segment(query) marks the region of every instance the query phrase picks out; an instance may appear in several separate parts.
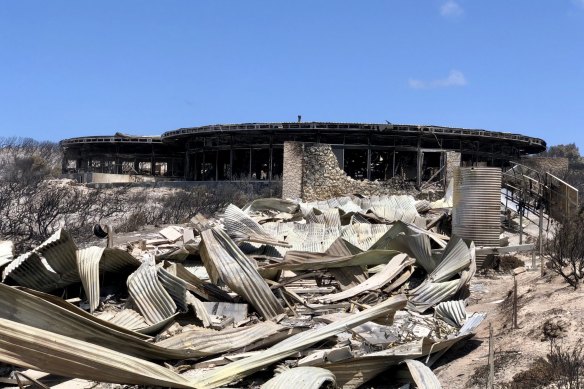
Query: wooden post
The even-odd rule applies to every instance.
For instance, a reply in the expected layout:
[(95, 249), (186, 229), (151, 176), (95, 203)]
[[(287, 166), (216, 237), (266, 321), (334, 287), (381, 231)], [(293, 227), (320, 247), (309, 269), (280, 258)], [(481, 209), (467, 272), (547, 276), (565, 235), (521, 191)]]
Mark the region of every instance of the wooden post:
[(518, 207), (519, 215), (519, 244), (522, 244), (523, 242), (523, 207), (521, 199)]
[(516, 277), (517, 276), (513, 275), (513, 284), (514, 282), (513, 289), (513, 295), (512, 316), (512, 323), (513, 329), (518, 329), (517, 316), (518, 316), (517, 295), (517, 282)]
[(544, 264), (543, 235), (543, 217), (544, 207), (540, 205), (539, 220), (539, 252), (540, 260), (541, 272), (541, 276), (542, 278), (545, 274)]
[(489, 372), (487, 384), (487, 389), (494, 389), (494, 351), (493, 336), (493, 332), (491, 323), (489, 323), (489, 351), (488, 358)]
[(110, 224), (106, 225), (107, 238), (107, 242), (106, 247), (109, 248), (113, 248), (114, 244), (114, 234), (113, 229)]

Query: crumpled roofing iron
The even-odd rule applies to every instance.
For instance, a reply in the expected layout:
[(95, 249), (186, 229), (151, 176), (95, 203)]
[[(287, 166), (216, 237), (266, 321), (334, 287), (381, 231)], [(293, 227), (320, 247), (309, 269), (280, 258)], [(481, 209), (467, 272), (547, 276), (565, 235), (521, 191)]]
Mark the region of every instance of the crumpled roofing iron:
[(37, 370), (68, 377), (73, 377), (103, 382), (184, 388), (197, 388), (192, 382), (170, 370), (148, 361), (128, 355), (112, 349), (20, 323), (0, 318), (0, 361), (5, 363), (28, 367)]
[(288, 389), (293, 385), (295, 389), (317, 389), (326, 384), (333, 386), (335, 386), (336, 381), (333, 373), (325, 369), (316, 367), (305, 366), (307, 367), (298, 367), (284, 370), (268, 381), (261, 386), (261, 389)]
[(127, 282), (128, 290), (131, 297), (148, 324), (152, 325), (160, 322), (176, 314), (177, 306), (170, 295), (159, 281), (157, 268), (152, 260), (145, 260), (139, 268), (127, 278)]
[(200, 253), (208, 273), (214, 282), (221, 280), (232, 290), (237, 293), (256, 308), (264, 318), (269, 319), (281, 314), (284, 310), (264, 280), (250, 261), (227, 235), (224, 231), (217, 228), (212, 228), (202, 232), (202, 240), (200, 248)]

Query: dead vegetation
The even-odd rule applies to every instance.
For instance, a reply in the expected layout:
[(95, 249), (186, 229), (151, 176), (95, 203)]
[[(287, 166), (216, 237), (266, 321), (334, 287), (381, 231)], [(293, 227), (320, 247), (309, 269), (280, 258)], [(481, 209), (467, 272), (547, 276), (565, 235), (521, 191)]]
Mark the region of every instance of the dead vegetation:
[(197, 213), (211, 215), (231, 203), (241, 206), (257, 197), (266, 195), (243, 182), (238, 185), (208, 187), (191, 187), (183, 189), (160, 189), (146, 190), (130, 187), (102, 188), (79, 185), (70, 180), (56, 179), (60, 171), (60, 151), (58, 145), (48, 142), (38, 142), (28, 139), (0, 138), (0, 234), (3, 239), (11, 240), (20, 252), (39, 244), (61, 228), (66, 228), (80, 244), (92, 240), (92, 226), (98, 223), (110, 223), (119, 231), (137, 231), (146, 225), (184, 223)]
[(584, 218), (580, 215), (568, 215), (560, 222), (552, 236), (546, 243), (546, 253), (549, 260), (548, 265), (552, 271), (558, 274), (570, 285), (576, 290), (584, 277)]
[(514, 375), (512, 381), (502, 386), (505, 389), (520, 389), (543, 388), (549, 387), (553, 385), (558, 388), (565, 389), (579, 389), (584, 387), (584, 347), (581, 342), (571, 347), (567, 347), (556, 341), (550, 340), (550, 351), (546, 358), (539, 357), (532, 363), (528, 369)]

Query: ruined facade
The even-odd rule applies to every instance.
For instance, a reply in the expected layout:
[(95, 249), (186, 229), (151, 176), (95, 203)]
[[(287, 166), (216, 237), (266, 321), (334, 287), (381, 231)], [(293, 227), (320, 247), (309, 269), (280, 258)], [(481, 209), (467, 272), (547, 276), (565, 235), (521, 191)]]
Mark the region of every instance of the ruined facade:
[[(408, 185), (407, 181), (394, 178), (387, 180), (359, 180), (348, 176), (344, 170), (339, 168), (339, 163), (330, 145), (318, 144), (306, 144), (295, 142), (285, 142), (284, 147), (284, 161), (286, 168), (284, 172), (283, 189), (282, 194), (283, 198), (300, 198), (306, 201), (310, 201), (343, 196), (349, 194), (359, 194), (367, 196), (390, 194), (410, 194), (415, 190), (413, 185)], [(442, 195), (441, 191), (438, 196)]]
[[(348, 188), (358, 185), (361, 192), (376, 193), (383, 182), (398, 178), (418, 186), (429, 181), (444, 181), (449, 174), (448, 166), (461, 165), (469, 166), (476, 165), (503, 167), (524, 155), (537, 153), (546, 149), (544, 140), (515, 134), (447, 127), (385, 124), (336, 123), (307, 122), (303, 123), (253, 123), (185, 128), (167, 132), (158, 137), (144, 137), (123, 135), (86, 137), (67, 139), (60, 142), (64, 152), (63, 172), (77, 175), (89, 172), (99, 173), (152, 176), (162, 180), (211, 181), (280, 181), (293, 164), (292, 157), (285, 157), (285, 142), (295, 142), (307, 145), (308, 155), (329, 167), (327, 171), (332, 172), (338, 169), (336, 178), (328, 177), (335, 182), (345, 180), (343, 185)], [(322, 155), (320, 145), (331, 145), (329, 151)], [(333, 166), (330, 152), (336, 158), (337, 168)], [(361, 180), (378, 181), (374, 184), (365, 184)], [(342, 179), (343, 171), (348, 177)]]

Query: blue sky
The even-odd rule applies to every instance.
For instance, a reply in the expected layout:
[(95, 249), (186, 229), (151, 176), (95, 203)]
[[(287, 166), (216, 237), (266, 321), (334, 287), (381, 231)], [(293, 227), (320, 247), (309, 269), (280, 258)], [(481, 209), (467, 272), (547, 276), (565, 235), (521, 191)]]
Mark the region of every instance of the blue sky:
[(426, 0), (344, 1), (340, 0), (276, 1), (148, 1), (0, 0), (0, 136), (27, 136), (39, 139), (58, 140), (69, 137), (120, 132), (148, 135), (184, 127), (218, 123), (294, 121), (299, 113), (305, 121), (345, 121), (443, 125), (519, 133), (545, 139), (549, 145), (574, 142), (584, 151), (584, 0)]

